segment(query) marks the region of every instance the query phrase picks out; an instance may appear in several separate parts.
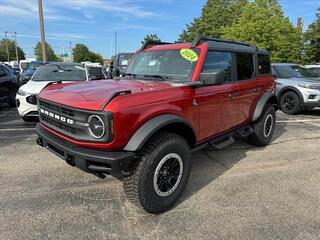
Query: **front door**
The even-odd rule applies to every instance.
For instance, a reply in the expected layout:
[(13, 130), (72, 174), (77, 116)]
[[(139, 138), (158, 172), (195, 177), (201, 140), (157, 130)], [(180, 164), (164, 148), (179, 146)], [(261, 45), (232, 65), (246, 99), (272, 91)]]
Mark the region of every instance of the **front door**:
[(199, 137), (201, 140), (205, 140), (215, 136), (220, 135), (238, 125), (238, 105), (237, 101), (238, 85), (235, 78), (233, 65), (234, 58), (232, 53), (225, 52), (209, 51), (207, 54), (204, 66), (202, 72), (212, 72), (224, 70), (225, 74), (225, 80), (224, 84), (216, 86), (203, 86), (196, 89), (195, 103), (198, 105), (200, 113), (200, 130)]

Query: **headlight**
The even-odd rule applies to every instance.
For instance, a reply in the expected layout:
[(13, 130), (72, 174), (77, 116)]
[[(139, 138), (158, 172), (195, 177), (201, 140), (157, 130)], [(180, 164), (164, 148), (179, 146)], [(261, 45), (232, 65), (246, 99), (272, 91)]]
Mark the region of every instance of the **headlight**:
[(320, 85), (311, 84), (307, 83), (299, 83), (298, 85), (303, 88), (313, 89), (318, 90), (320, 89)]
[(105, 135), (106, 131), (105, 123), (103, 122), (102, 118), (96, 115), (91, 115), (88, 120), (89, 128), (90, 133), (94, 138), (99, 139), (103, 137)]
[(30, 94), (29, 93), (24, 91), (20, 89), (18, 90), (18, 94), (22, 96), (26, 96)]

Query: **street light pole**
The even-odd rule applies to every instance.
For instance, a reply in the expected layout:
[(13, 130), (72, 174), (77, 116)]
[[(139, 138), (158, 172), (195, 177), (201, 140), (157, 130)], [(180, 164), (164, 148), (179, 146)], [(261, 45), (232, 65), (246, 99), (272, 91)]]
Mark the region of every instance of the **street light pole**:
[(8, 41), (7, 37), (8, 31), (6, 31), (5, 34), (6, 49), (7, 55), (7, 59), (9, 65), (10, 62), (10, 58), (8, 45)]
[(16, 58), (16, 59), (19, 64), (19, 58), (17, 46), (17, 42), (16, 37), (17, 33), (15, 31), (14, 34), (15, 44)]
[(43, 62), (46, 63), (47, 61), (46, 51), (45, 42), (45, 37), (44, 26), (43, 11), (42, 4), (42, 0), (38, 0), (39, 17), (40, 23), (41, 40), (42, 50), (42, 54)]

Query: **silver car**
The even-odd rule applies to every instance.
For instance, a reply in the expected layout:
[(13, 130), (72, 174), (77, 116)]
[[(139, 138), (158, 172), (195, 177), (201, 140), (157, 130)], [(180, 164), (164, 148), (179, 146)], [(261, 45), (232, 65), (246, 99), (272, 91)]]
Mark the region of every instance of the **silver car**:
[(303, 110), (308, 109), (312, 109), (316, 107), (320, 107), (320, 78), (319, 74), (315, 73), (304, 67), (296, 64), (282, 63), (272, 64), (272, 70), (275, 77), (276, 83), (276, 94), (278, 98), (280, 107), (282, 111), (288, 114), (297, 114)]

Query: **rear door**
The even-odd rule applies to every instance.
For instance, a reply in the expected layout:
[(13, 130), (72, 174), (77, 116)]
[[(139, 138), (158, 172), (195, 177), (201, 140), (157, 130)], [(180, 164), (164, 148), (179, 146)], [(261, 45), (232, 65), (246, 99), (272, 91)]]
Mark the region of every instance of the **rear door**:
[(196, 89), (196, 104), (198, 105), (200, 113), (200, 132), (199, 134), (201, 141), (223, 133), (235, 127), (238, 123), (238, 105), (236, 95), (238, 91), (238, 86), (235, 78), (234, 57), (232, 53), (228, 52), (208, 51), (202, 72), (214, 72), (224, 70), (225, 74), (225, 79), (224, 84), (217, 86), (203, 86)]
[(240, 125), (250, 121), (251, 117), (251, 113), (255, 104), (258, 100), (259, 96), (261, 95), (262, 87), (263, 82), (256, 78), (256, 73), (255, 58), (256, 58), (255, 54), (251, 53), (235, 53), (236, 62), (237, 70), (237, 79), (239, 87), (239, 94), (238, 98), (239, 110), (239, 114), (238, 116)]

